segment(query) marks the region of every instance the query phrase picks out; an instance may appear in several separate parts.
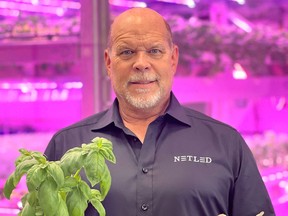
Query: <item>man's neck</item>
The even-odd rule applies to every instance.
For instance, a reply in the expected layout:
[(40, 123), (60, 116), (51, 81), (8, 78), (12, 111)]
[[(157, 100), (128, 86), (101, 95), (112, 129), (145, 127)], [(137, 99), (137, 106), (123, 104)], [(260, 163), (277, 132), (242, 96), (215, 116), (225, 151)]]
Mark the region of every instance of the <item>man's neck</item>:
[(143, 144), (144, 140), (149, 124), (159, 117), (159, 116), (163, 115), (167, 108), (169, 104), (169, 100), (164, 103), (155, 107), (147, 109), (140, 109), (133, 107), (129, 105), (119, 103), (119, 112), (125, 126), (133, 132), (139, 139)]

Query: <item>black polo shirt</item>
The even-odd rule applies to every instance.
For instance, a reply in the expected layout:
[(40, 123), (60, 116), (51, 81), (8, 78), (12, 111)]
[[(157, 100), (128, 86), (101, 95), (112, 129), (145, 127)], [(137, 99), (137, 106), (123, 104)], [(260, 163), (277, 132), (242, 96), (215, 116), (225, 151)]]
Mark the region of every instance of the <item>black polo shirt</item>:
[[(116, 99), (110, 109), (83, 120), (60, 131), (54, 135), (45, 152), (49, 160), (59, 160), (68, 149), (89, 142), (95, 137), (104, 137), (112, 141), (117, 162), (116, 164), (108, 163), (112, 178), (112, 184), (111, 189), (103, 203), (108, 216), (215, 216), (222, 214), (233, 216), (255, 216), (262, 211), (268, 216), (275, 215), (267, 192), (251, 152), (239, 133), (234, 129), (205, 115), (180, 105), (171, 92), (171, 101), (166, 113), (158, 118), (149, 125), (143, 145), (133, 133), (124, 126), (118, 111), (118, 103)], [(98, 215), (90, 205), (84, 215), (89, 216)]]

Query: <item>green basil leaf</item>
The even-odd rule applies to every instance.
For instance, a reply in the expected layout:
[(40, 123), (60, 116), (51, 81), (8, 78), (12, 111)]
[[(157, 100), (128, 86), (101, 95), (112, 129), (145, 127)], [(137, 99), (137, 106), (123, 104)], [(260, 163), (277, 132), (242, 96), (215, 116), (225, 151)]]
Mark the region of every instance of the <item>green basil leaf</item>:
[(65, 178), (63, 186), (60, 189), (60, 193), (63, 199), (66, 200), (67, 193), (68, 193), (73, 190), (74, 190), (75, 186), (76, 188), (78, 184), (78, 181), (73, 177), (70, 176)]
[(41, 152), (40, 152), (35, 151), (31, 153), (31, 156), (36, 159), (39, 163), (44, 163), (42, 164), (46, 163), (47, 160), (46, 159)]
[(44, 216), (44, 213), (42, 209), (38, 204), (35, 209), (35, 215), (38, 216)]
[(101, 197), (102, 195), (101, 201), (104, 200), (110, 189), (111, 185), (111, 176), (107, 165), (105, 164), (103, 165), (104, 169), (103, 172), (101, 174), (102, 178), (100, 182), (100, 187)]
[(104, 156), (104, 158), (111, 162), (115, 164), (116, 163), (116, 159), (114, 154), (111, 149), (105, 148), (101, 148), (99, 152)]
[(10, 199), (11, 194), (12, 192), (16, 187), (18, 183), (16, 185), (14, 184), (15, 180), (14, 181), (15, 176), (14, 172), (15, 173), (14, 171), (8, 178), (5, 183), (4, 187), (4, 191), (3, 192), (6, 198), (9, 199)]
[(87, 200), (83, 195), (83, 194), (78, 187), (76, 189), (68, 193), (66, 201), (67, 206), (69, 214), (69, 216), (84, 216), (84, 213), (85, 211), (88, 206)]
[(100, 191), (96, 189), (91, 189), (91, 195), (90, 199), (95, 198), (99, 199), (100, 200), (102, 196), (101, 195)]
[(61, 161), (65, 159), (67, 157), (71, 157), (69, 155), (73, 153), (80, 152), (82, 152), (82, 149), (79, 147), (75, 147), (71, 149), (70, 149), (62, 156)]
[(26, 160), (30, 160), (34, 158), (30, 155), (26, 155), (22, 154), (16, 159), (15, 164), (16, 167), (22, 162)]
[(101, 144), (102, 143), (102, 139), (100, 137), (96, 137), (91, 140), (92, 143)]
[(73, 190), (71, 189), (73, 188), (64, 188), (66, 189), (61, 188), (59, 191), (59, 193), (61, 197), (64, 201), (66, 201), (67, 193)]
[(36, 164), (37, 164), (37, 161), (34, 159), (29, 159), (31, 160), (27, 160), (20, 162), (22, 163), (19, 163), (17, 167), (16, 166), (14, 181), (14, 185), (17, 185), (19, 182), (22, 176), (28, 172), (28, 170)]
[(29, 191), (32, 191), (38, 188), (40, 185), (45, 179), (47, 175), (46, 171), (47, 170), (42, 168), (38, 165), (35, 165), (28, 170), (26, 178), (26, 183)]
[(77, 186), (78, 185), (78, 181), (74, 178), (70, 176), (69, 176), (65, 178), (64, 181), (63, 187), (67, 187), (72, 188)]
[(38, 197), (38, 191), (34, 191), (27, 194), (27, 200), (26, 204), (28, 202), (30, 206), (34, 207), (35, 209), (38, 204), (38, 200), (37, 195)]
[(85, 143), (81, 145), (82, 153), (82, 155), (88, 154), (92, 149), (93, 151), (93, 146), (92, 148), (91, 144), (85, 144)]
[(61, 164), (60, 165), (63, 171), (65, 176), (67, 176), (74, 175), (77, 171), (83, 167), (85, 155), (82, 155), (82, 151), (81, 148), (78, 148), (67, 151), (60, 160), (61, 162)]
[(59, 193), (59, 197), (60, 203), (56, 213), (55, 212), (55, 216), (69, 216), (69, 214), (66, 203), (61, 197)]
[(105, 216), (106, 214), (105, 208), (104, 207), (101, 202), (98, 198), (93, 198), (89, 200), (90, 202), (97, 211), (98, 211), (99, 215), (100, 216)]
[(91, 151), (87, 156), (85, 160), (84, 168), (87, 178), (91, 184), (92, 188), (94, 186), (101, 181), (102, 175), (104, 168), (105, 161), (104, 157), (97, 152), (95, 151)]
[(28, 204), (30, 203), (26, 203), (26, 204), (22, 210), (21, 212), (21, 216), (35, 216), (35, 209)]
[(50, 162), (47, 167), (47, 171), (50, 176), (52, 177), (57, 184), (58, 188), (62, 187), (62, 186), (64, 183), (64, 174), (61, 168), (58, 164), (54, 162)]
[(29, 194), (30, 193), (28, 193), (24, 194), (24, 195), (21, 199), (22, 206), (25, 206), (27, 202), (27, 198)]
[(19, 149), (19, 152), (24, 155), (29, 156), (31, 155), (31, 152), (23, 148)]
[(85, 181), (81, 180), (78, 185), (79, 188), (86, 200), (88, 200), (91, 196), (91, 190), (87, 183)]
[(51, 215), (51, 216), (55, 214), (59, 205), (60, 205), (60, 200), (58, 194), (58, 188), (56, 183), (52, 177), (47, 177), (45, 181), (43, 181), (39, 188), (38, 195), (39, 203), (45, 215)]
[(37, 211), (35, 212), (35, 216), (44, 216), (44, 214), (42, 210), (41, 211)]
[(110, 149), (112, 152), (113, 148), (113, 145), (111, 141), (104, 138), (102, 138), (102, 148)]
[(111, 141), (107, 139), (98, 137), (94, 138), (92, 141), (92, 143), (96, 143), (99, 149), (107, 148), (111, 150), (113, 150), (113, 146)]

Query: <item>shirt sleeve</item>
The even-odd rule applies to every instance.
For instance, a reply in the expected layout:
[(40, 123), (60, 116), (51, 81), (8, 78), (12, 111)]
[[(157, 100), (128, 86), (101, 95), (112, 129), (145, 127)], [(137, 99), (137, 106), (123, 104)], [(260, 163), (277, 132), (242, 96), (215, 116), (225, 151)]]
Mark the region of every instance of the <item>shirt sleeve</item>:
[(57, 160), (55, 152), (55, 143), (54, 136), (50, 141), (45, 150), (44, 154), (47, 158), (47, 160), (51, 161), (55, 161)]
[(274, 210), (268, 193), (264, 183), (257, 167), (257, 165), (252, 153), (242, 137), (239, 135), (237, 139), (238, 148), (238, 152), (236, 157), (238, 161), (238, 168), (237, 173), (234, 184), (232, 208), (232, 216), (255, 216), (264, 211), (264, 216), (275, 216)]

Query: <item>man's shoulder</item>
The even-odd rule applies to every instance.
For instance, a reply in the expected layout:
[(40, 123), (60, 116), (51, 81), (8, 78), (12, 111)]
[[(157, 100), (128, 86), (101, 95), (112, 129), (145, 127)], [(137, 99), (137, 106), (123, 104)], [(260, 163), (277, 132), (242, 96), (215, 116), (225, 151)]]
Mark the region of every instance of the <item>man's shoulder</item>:
[(55, 136), (60, 135), (58, 134), (73, 132), (78, 131), (83, 129), (86, 130), (90, 128), (92, 129), (95, 125), (101, 121), (101, 120), (105, 115), (108, 111), (109, 110), (104, 110), (104, 111), (94, 114), (76, 122), (61, 129), (57, 132), (56, 132)]
[(208, 115), (190, 108), (188, 107), (184, 107), (184, 109), (186, 113), (186, 115), (191, 121), (196, 122), (203, 124), (212, 126), (214, 128), (224, 129), (230, 131), (235, 131), (236, 133), (236, 129), (232, 127), (232, 126), (225, 123), (221, 121), (217, 120), (210, 116), (208, 116)]

